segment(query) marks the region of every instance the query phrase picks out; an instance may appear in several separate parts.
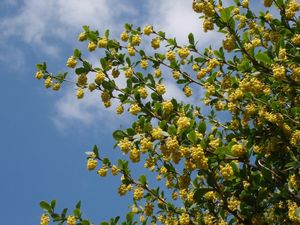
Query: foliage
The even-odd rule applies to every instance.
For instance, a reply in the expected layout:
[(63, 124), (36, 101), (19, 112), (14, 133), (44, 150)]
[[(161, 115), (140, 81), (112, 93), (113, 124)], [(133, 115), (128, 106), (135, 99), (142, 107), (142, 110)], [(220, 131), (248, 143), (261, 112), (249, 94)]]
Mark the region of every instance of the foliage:
[[(99, 92), (105, 107), (110, 107), (114, 101), (120, 103), (116, 108), (117, 115), (127, 111), (136, 119), (128, 129), (114, 131), (113, 136), (120, 151), (128, 156), (128, 160), (119, 159), (117, 163), (112, 163), (113, 159), (103, 158), (96, 145), (87, 157), (87, 169), (94, 170), (101, 176), (106, 176), (109, 169), (113, 175), (121, 175), (121, 183), (118, 192), (121, 196), (129, 192), (133, 192), (133, 207), (122, 224), (150, 223), (177, 224), (300, 224), (299, 174), (300, 142), (300, 91), (299, 87), (300, 81), (300, 22), (297, 12), (300, 7), (298, 2), (293, 0), (269, 0), (248, 2), (236, 0), (229, 6), (222, 6), (222, 1), (204, 0), (197, 0), (193, 2), (193, 10), (200, 15), (204, 31), (216, 30), (224, 35), (223, 46), (216, 50), (208, 47), (201, 51), (197, 48), (197, 42), (192, 33), (188, 35), (189, 44), (181, 46), (162, 31), (156, 31), (152, 26), (136, 27), (127, 23), (119, 41), (110, 37), (108, 29), (103, 35), (85, 25), (78, 41), (86, 42), (89, 52), (102, 50), (104, 56), (100, 58), (100, 66), (96, 67), (83, 57), (81, 51), (77, 49), (67, 62), (67, 66), (75, 69), (78, 100), (83, 98), (86, 91)], [(69, 225), (89, 225), (89, 221), (82, 218), (79, 202), (72, 213), (67, 215), (67, 208), (61, 213), (55, 212), (55, 200), (50, 203), (42, 201), (41, 206), (45, 211), (41, 220), (42, 225), (49, 224), (49, 216), (60, 225), (65, 222)], [(170, 73), (187, 98), (203, 90), (202, 103), (189, 104), (164, 97)], [(57, 90), (66, 81), (67, 73), (55, 75), (48, 72), (45, 63), (37, 65), (38, 71), (35, 77), (45, 79), (45, 86)], [(138, 163), (157, 176), (158, 186), (148, 183), (147, 176), (141, 174), (135, 178), (139, 171), (130, 172), (130, 163)], [(119, 79), (120, 75), (126, 78), (125, 87), (121, 87)], [(100, 224), (117, 224), (119, 217)], [(260, 4), (264, 4), (258, 14), (255, 9)], [(148, 41), (153, 49), (149, 50), (144, 44)]]

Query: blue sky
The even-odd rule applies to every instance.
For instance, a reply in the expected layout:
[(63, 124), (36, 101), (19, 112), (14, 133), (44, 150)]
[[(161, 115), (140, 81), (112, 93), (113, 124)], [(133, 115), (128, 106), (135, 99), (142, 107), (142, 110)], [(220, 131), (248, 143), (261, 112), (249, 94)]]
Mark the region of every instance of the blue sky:
[[(191, 1), (185, 0), (146, 0), (142, 1), (134, 0), (53, 0), (49, 1), (33, 0), (1, 0), (0, 15), (0, 72), (2, 86), (0, 90), (0, 99), (1, 103), (0, 114), (0, 142), (1, 146), (0, 169), (1, 184), (0, 189), (0, 208), (1, 220), (0, 225), (39, 224), (39, 217), (42, 212), (38, 205), (41, 200), (57, 199), (59, 209), (66, 207), (72, 208), (78, 200), (82, 200), (82, 208), (85, 216), (96, 223), (124, 213), (128, 210), (129, 198), (120, 199), (117, 193), (117, 189), (119, 182), (117, 177), (100, 178), (94, 173), (89, 173), (86, 169), (85, 151), (90, 150), (95, 143), (100, 147), (100, 152), (116, 159), (120, 153), (112, 148), (114, 144), (111, 134), (113, 130), (119, 128), (121, 124), (126, 126), (127, 117), (118, 118), (103, 108), (98, 98), (94, 96), (89, 96), (79, 103), (75, 97), (75, 88), (69, 85), (65, 86), (62, 91), (55, 93), (44, 88), (42, 83), (34, 79), (36, 63), (47, 61), (50, 71), (56, 72), (60, 70), (65, 71), (65, 61), (72, 53), (74, 48), (86, 48), (75, 40), (81, 31), (82, 25), (89, 25), (102, 31), (107, 28), (111, 29), (112, 35), (117, 37), (122, 30), (125, 22), (132, 23), (139, 26), (146, 24), (151, 24), (167, 32), (168, 36), (176, 36), (180, 43), (186, 43), (188, 32), (193, 32), (198, 39), (201, 46), (206, 46), (219, 38), (213, 33), (203, 34), (200, 23), (197, 19), (197, 15), (191, 9)], [(169, 95), (178, 99), (184, 99), (176, 87), (169, 85), (170, 91)], [(90, 55), (91, 61), (96, 60)]]

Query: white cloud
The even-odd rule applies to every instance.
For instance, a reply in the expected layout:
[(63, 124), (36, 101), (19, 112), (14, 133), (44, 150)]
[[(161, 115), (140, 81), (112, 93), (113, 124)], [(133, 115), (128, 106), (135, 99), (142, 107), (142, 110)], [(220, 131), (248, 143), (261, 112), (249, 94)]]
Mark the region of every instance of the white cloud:
[(199, 15), (195, 13), (192, 9), (192, 0), (163, 0), (158, 5), (157, 1), (149, 1), (148, 4), (149, 12), (148, 23), (153, 24), (160, 29), (166, 32), (167, 36), (173, 38), (175, 36), (179, 43), (183, 44), (188, 43), (188, 34), (192, 32), (195, 36), (195, 39), (199, 41), (199, 46), (205, 46), (210, 43), (213, 44), (216, 40), (220, 39), (220, 35), (215, 32), (210, 32), (204, 33), (202, 26), (202, 22), (198, 19)]
[[(6, 17), (1, 20), (0, 24), (0, 28), (3, 32), (0, 40), (6, 41), (11, 37), (16, 37), (33, 47), (37, 48), (51, 56), (59, 57), (62, 48), (62, 44), (73, 45), (76, 40), (76, 36), (81, 30), (81, 25), (88, 25), (93, 29), (99, 29), (101, 33), (108, 27), (114, 35), (122, 31), (124, 22), (132, 23), (136, 26), (141, 26), (145, 24), (152, 24), (157, 28), (165, 31), (168, 37), (176, 37), (179, 43), (188, 43), (187, 34), (193, 32), (202, 47), (213, 42), (220, 37), (213, 32), (205, 33), (202, 30), (202, 24), (198, 18), (198, 14), (194, 13), (191, 8), (192, 1), (188, 0), (172, 0), (152, 1), (148, 0), (143, 3), (148, 11), (142, 11), (140, 6), (133, 1), (105, 0), (53, 0), (49, 1), (31, 0), (24, 0), (23, 4), (14, 17)], [(55, 103), (52, 118), (57, 127), (62, 131), (75, 124), (83, 124), (87, 126), (91, 126), (98, 121), (102, 122), (107, 126), (111, 126), (111, 121), (120, 122), (112, 111), (113, 107), (110, 109), (105, 109), (102, 104), (99, 95), (86, 93), (86, 97), (80, 101), (77, 100), (75, 94), (75, 87), (65, 89), (63, 96)], [(180, 87), (166, 79), (167, 92), (165, 97), (170, 98), (175, 98), (180, 101), (191, 102), (196, 102), (195, 98), (186, 99)], [(124, 85), (125, 79), (120, 78), (118, 83)], [(14, 4), (15, 0), (4, 0), (8, 3)], [(91, 61), (98, 64), (98, 59), (92, 58)], [(20, 59), (23, 53), (19, 51)], [(127, 21), (123, 21), (125, 17)]]

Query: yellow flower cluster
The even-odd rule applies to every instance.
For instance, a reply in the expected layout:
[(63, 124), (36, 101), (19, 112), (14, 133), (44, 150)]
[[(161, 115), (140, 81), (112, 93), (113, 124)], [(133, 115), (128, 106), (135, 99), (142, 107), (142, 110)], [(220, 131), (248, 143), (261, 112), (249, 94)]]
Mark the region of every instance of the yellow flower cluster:
[(187, 58), (190, 53), (189, 49), (185, 47), (183, 48), (179, 48), (178, 51), (178, 55), (181, 56), (179, 57), (183, 59)]
[(94, 170), (97, 166), (97, 160), (92, 158), (89, 158), (87, 161), (87, 169), (90, 170)]
[(94, 51), (97, 47), (97, 46), (94, 42), (90, 41), (92, 42), (89, 42), (87, 47), (90, 52)]
[(126, 154), (128, 153), (131, 148), (132, 144), (131, 140), (130, 142), (129, 139), (126, 137), (120, 141), (118, 145), (120, 147), (121, 151), (125, 153)]
[(105, 177), (107, 174), (108, 168), (104, 166), (105, 167), (100, 168), (97, 172), (98, 175), (102, 177)]
[(201, 145), (196, 145), (198, 146), (193, 146), (191, 149), (191, 157), (193, 160), (193, 164), (194, 162), (197, 167), (198, 168), (203, 169), (207, 169), (208, 167), (208, 160), (205, 155), (204, 152), (203, 147), (202, 149)]
[(79, 34), (78, 39), (80, 41), (85, 41), (87, 38), (87, 33), (85, 32), (83, 32)]
[(49, 215), (45, 214), (42, 214), (41, 218), (40, 219), (40, 225), (48, 225), (50, 221)]
[(176, 59), (176, 53), (173, 51), (168, 51), (165, 56), (166, 56), (166, 59), (170, 61), (172, 61)]
[(130, 56), (134, 56), (136, 52), (134, 48), (134, 47), (129, 44), (127, 48), (128, 53)]
[(67, 217), (67, 225), (75, 225), (77, 220), (75, 216), (71, 215)]
[(107, 38), (105, 37), (103, 37), (99, 39), (97, 44), (99, 48), (105, 48), (107, 46), (108, 42)]
[(132, 38), (132, 42), (131, 42), (133, 46), (138, 46), (141, 42), (141, 37), (137, 34), (135, 35), (133, 35)]
[(300, 216), (299, 218), (298, 214), (296, 214), (296, 209), (297, 211), (298, 207), (297, 203), (289, 200), (288, 203), (288, 216), (290, 220), (294, 222), (298, 222), (299, 224), (300, 220)]
[(141, 139), (140, 144), (140, 148), (141, 152), (146, 152), (150, 149), (151, 149), (153, 144), (151, 140), (148, 138), (143, 137), (145, 138)]
[(130, 158), (132, 162), (136, 163), (140, 161), (140, 151), (136, 148), (135, 147), (131, 149), (130, 152)]
[(216, 202), (217, 199), (216, 192), (213, 191), (209, 191), (205, 193), (203, 197), (207, 200), (214, 202)]
[(227, 164), (224, 166), (221, 165), (220, 167), (220, 171), (225, 180), (226, 180), (233, 176), (234, 174), (234, 172), (230, 164)]
[(297, 1), (293, 0), (289, 1), (287, 5), (285, 10), (285, 14), (287, 19), (292, 19), (295, 15), (298, 10), (299, 12), (300, 6), (300, 5)]
[(114, 164), (111, 168), (111, 172), (113, 176), (114, 174), (114, 176), (118, 174), (120, 171), (120, 169), (115, 165)]
[(172, 74), (174, 79), (176, 79), (176, 80), (180, 78), (180, 72), (178, 70), (174, 70)]
[(290, 141), (290, 144), (294, 146), (296, 146), (300, 144), (300, 130), (295, 130), (292, 134)]
[(245, 148), (240, 144), (235, 144), (234, 146), (233, 144), (231, 151), (232, 149), (232, 153), (236, 156), (240, 157), (244, 155), (245, 153)]
[(288, 183), (289, 187), (295, 190), (298, 190), (299, 184), (299, 182), (295, 174), (294, 174), (290, 176), (289, 175)]
[(156, 90), (159, 95), (163, 95), (166, 91), (166, 89), (165, 85), (161, 84), (157, 84), (155, 88), (156, 88)]
[(267, 7), (271, 7), (271, 6), (273, 2), (273, 0), (264, 0), (264, 6)]
[(231, 52), (235, 47), (235, 40), (233, 36), (227, 36), (225, 40), (223, 40), (223, 45), (224, 49), (228, 51), (229, 52)]
[(232, 211), (237, 211), (240, 204), (240, 202), (236, 197), (232, 197), (228, 199), (228, 208)]
[(291, 38), (292, 43), (298, 46), (300, 45), (300, 34), (295, 34), (297, 35), (294, 35), (292, 39)]
[(121, 104), (117, 106), (116, 109), (116, 113), (118, 114), (122, 114), (124, 112), (124, 108), (122, 104)]
[(286, 76), (285, 75), (286, 71), (284, 66), (276, 64), (272, 66), (272, 71), (275, 78), (275, 79), (280, 80), (286, 79), (285, 78)]
[(189, 214), (185, 213), (181, 213), (181, 216), (180, 214), (179, 219), (180, 225), (189, 225), (190, 223), (190, 218)]
[(84, 90), (82, 88), (78, 88), (76, 94), (76, 95), (78, 99), (82, 99), (84, 96)]
[(155, 128), (154, 128), (151, 133), (152, 137), (157, 140), (161, 140), (165, 137), (164, 136), (162, 132), (162, 129), (159, 127)]
[(124, 31), (124, 32), (121, 33), (120, 38), (121, 40), (125, 42), (128, 41), (129, 37), (128, 33)]
[(160, 46), (160, 42), (161, 42), (160, 38), (157, 37), (157, 38), (152, 39), (151, 44), (151, 45), (153, 48), (154, 49), (158, 49)]
[(135, 189), (133, 193), (133, 197), (135, 200), (139, 200), (142, 199), (144, 193), (144, 189), (141, 187), (139, 187)]
[(155, 68), (154, 75), (157, 79), (158, 78), (161, 77), (162, 73), (161, 69), (157, 68), (156, 70)]
[(130, 66), (129, 68), (125, 70), (125, 77), (127, 78), (131, 78), (133, 74), (133, 70)]
[(190, 97), (192, 94), (192, 90), (189, 86), (185, 86), (183, 89), (184, 94), (188, 97)]
[(141, 108), (137, 103), (133, 103), (133, 105), (132, 103), (129, 109), (129, 112), (133, 115), (137, 115), (141, 110)]
[(140, 62), (140, 65), (142, 69), (147, 69), (148, 65), (148, 61), (146, 59), (142, 59)]
[(168, 150), (172, 152), (176, 151), (179, 147), (179, 144), (177, 139), (175, 135), (174, 137), (169, 137), (166, 142), (166, 146)]
[(171, 101), (165, 101), (163, 102), (162, 103), (162, 107), (165, 113), (168, 114), (172, 112), (173, 110), (173, 105)]
[(141, 98), (145, 99), (146, 97), (147, 99), (148, 94), (146, 88), (145, 87), (141, 87), (137, 90)]
[(149, 25), (148, 25), (144, 27), (143, 31), (145, 35), (150, 35), (153, 31), (153, 27)]
[(79, 76), (78, 74), (77, 81), (77, 85), (83, 87), (87, 85), (87, 75), (85, 74), (80, 74)]
[(189, 127), (191, 123), (191, 119), (185, 116), (181, 116), (180, 118), (179, 116), (179, 120), (178, 118), (176, 125), (177, 123), (177, 131), (178, 133), (182, 131), (183, 130), (184, 130)]
[(67, 64), (67, 67), (71, 68), (75, 68), (77, 64), (77, 61), (75, 57), (73, 56), (71, 56), (67, 61), (66, 66)]

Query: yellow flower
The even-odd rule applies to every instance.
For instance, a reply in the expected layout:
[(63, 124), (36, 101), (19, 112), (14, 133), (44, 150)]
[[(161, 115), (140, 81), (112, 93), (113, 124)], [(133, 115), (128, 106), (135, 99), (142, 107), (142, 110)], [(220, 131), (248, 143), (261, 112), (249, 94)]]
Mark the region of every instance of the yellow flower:
[(220, 171), (225, 180), (226, 180), (233, 176), (234, 174), (233, 170), (230, 164), (226, 164), (225, 166), (221, 166), (220, 169)]
[(161, 77), (162, 73), (161, 69), (160, 68), (156, 68), (158, 69), (155, 69), (154, 74), (155, 77), (157, 78)]
[(94, 83), (90, 83), (88, 87), (88, 88), (91, 92), (95, 90), (97, 87), (98, 86)]
[(133, 74), (133, 71), (131, 67), (125, 70), (125, 77), (127, 78), (131, 78)]
[(185, 47), (186, 48), (180, 48), (178, 51), (178, 55), (183, 59), (187, 58), (190, 53), (189, 49)]
[(273, 0), (264, 0), (264, 6), (267, 7), (271, 7), (271, 6), (273, 2)]
[(132, 38), (132, 44), (133, 46), (137, 46), (141, 43), (141, 39), (139, 35), (137, 34), (135, 35), (133, 35)]
[(89, 158), (87, 162), (87, 169), (89, 170), (93, 170), (97, 167), (97, 163), (98, 163), (96, 159)]
[(295, 34), (291, 40), (293, 44), (294, 44), (298, 46), (300, 45), (300, 34)]
[(140, 161), (140, 151), (136, 148), (134, 146), (134, 148), (130, 150), (130, 158), (132, 162), (136, 163)]
[(134, 199), (137, 200), (143, 199), (142, 198), (144, 193), (144, 189), (141, 187), (139, 187), (135, 189), (133, 195)]
[(101, 177), (105, 177), (107, 174), (107, 170), (109, 170), (105, 167), (100, 168), (97, 172), (97, 174), (101, 176)]
[(151, 146), (153, 145), (151, 140), (147, 138), (143, 138), (142, 140), (141, 138), (140, 145), (140, 149), (142, 152), (146, 152), (153, 147)]
[(121, 151), (125, 153), (126, 154), (128, 153), (131, 148), (132, 144), (131, 140), (130, 142), (129, 139), (126, 137), (120, 141), (118, 145), (120, 147)]
[(212, 20), (207, 18), (205, 18), (203, 24), (203, 28), (204, 32), (207, 32), (209, 30), (213, 30), (214, 28), (214, 24)]
[(143, 30), (144, 34), (149, 36), (153, 31), (153, 27), (148, 25), (146, 26), (145, 26)]
[(122, 104), (121, 103), (118, 107), (117, 105), (116, 112), (118, 114), (122, 114), (124, 112), (124, 108)]
[(134, 48), (135, 47), (133, 47), (130, 45), (128, 45), (127, 49), (128, 53), (130, 56), (134, 56), (136, 52)]
[(75, 57), (74, 56), (70, 56), (72, 57), (68, 58), (67, 63), (66, 62), (67, 67), (71, 68), (75, 68), (77, 64), (77, 61)]
[(75, 225), (75, 224), (77, 220), (75, 216), (71, 215), (67, 217), (67, 225)]
[(76, 94), (78, 99), (82, 99), (84, 96), (84, 90), (82, 88), (78, 88), (77, 93)]
[(129, 37), (128, 33), (125, 31), (121, 33), (120, 38), (121, 40), (125, 42), (128, 41)]
[(108, 42), (107, 38), (105, 37), (99, 39), (97, 44), (99, 48), (105, 48), (107, 46)]
[(185, 213), (182, 213), (179, 217), (179, 219), (180, 225), (189, 225), (190, 223), (190, 219), (189, 214)]
[(243, 0), (241, 4), (243, 8), (248, 8), (249, 4), (249, 0)]
[(267, 13), (264, 17), (268, 22), (269, 20), (269, 22), (273, 20), (273, 17), (271, 13)]
[(240, 157), (244, 155), (245, 154), (245, 150), (243, 146), (240, 144), (236, 144), (232, 146), (232, 149), (231, 149), (234, 155)]
[(137, 103), (132, 103), (134, 104), (131, 104), (129, 111), (132, 115), (137, 115), (141, 110), (141, 109)]
[(121, 184), (118, 189), (118, 192), (120, 196), (124, 196), (127, 192), (128, 190), (126, 185), (125, 184)]
[(285, 78), (285, 74), (286, 72), (285, 67), (277, 64), (276, 64), (272, 66), (273, 76), (274, 74), (275, 79), (280, 80), (286, 79)]
[(120, 171), (120, 170), (117, 166), (113, 165), (111, 168), (111, 172), (113, 176), (114, 174), (114, 176), (118, 174)]
[(85, 41), (87, 38), (87, 33), (85, 32), (83, 32), (79, 34), (78, 39), (80, 41)]
[(166, 91), (166, 89), (165, 85), (161, 84), (157, 84), (156, 86), (156, 90), (159, 95), (163, 95)]
[(52, 80), (53, 79), (49, 76), (45, 79), (44, 84), (46, 88), (50, 88), (52, 85), (53, 84)]
[(173, 78), (177, 80), (178, 79), (180, 78), (180, 72), (178, 70), (174, 70), (172, 74)]
[(41, 218), (40, 219), (40, 225), (48, 225), (50, 221), (49, 215), (45, 214), (42, 214)]
[(80, 74), (77, 79), (77, 82), (78, 86), (85, 86), (87, 83), (87, 75), (85, 74)]
[(185, 86), (183, 90), (184, 94), (188, 97), (190, 97), (192, 94), (192, 90), (189, 86)]
[(164, 137), (163, 132), (162, 134), (163, 130), (159, 127), (155, 128), (154, 128), (151, 133), (152, 137), (157, 140), (162, 140)]
[(166, 54), (166, 59), (170, 61), (172, 61), (176, 59), (176, 55), (174, 51), (168, 51)]
[(90, 41), (92, 42), (89, 42), (88, 47), (87, 47), (90, 52), (94, 51), (97, 47), (97, 46), (94, 42)]
[(235, 197), (231, 197), (228, 201), (228, 208), (232, 211), (237, 211), (240, 204), (240, 201)]
[(160, 42), (161, 42), (160, 38), (157, 37), (157, 38), (152, 39), (151, 44), (151, 45), (154, 49), (158, 49), (160, 46)]
[(36, 72), (35, 77), (37, 79), (41, 79), (43, 76), (43, 72), (40, 70)]
[(162, 103), (162, 107), (165, 113), (168, 114), (172, 112), (173, 110), (173, 105), (171, 101), (165, 101), (163, 102)]
[(189, 127), (191, 123), (191, 119), (185, 116), (181, 116), (177, 121), (177, 126), (178, 132), (179, 132)]
[(148, 65), (148, 61), (146, 59), (142, 59), (140, 62), (140, 65), (142, 69), (147, 69)]
[(60, 89), (61, 85), (60, 83), (55, 83), (53, 86), (53, 90), (58, 91)]

